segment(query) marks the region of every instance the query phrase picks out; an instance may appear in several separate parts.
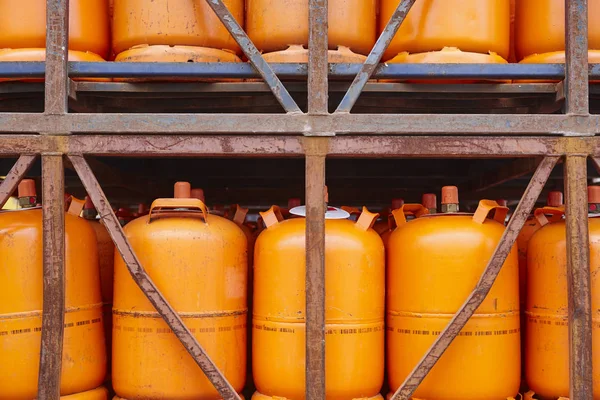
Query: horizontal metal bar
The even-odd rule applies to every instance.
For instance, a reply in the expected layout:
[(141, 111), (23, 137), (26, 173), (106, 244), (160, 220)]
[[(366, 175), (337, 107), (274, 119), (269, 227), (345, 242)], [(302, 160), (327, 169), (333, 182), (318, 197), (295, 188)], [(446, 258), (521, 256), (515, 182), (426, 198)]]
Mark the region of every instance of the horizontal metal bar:
[[(565, 66), (561, 64), (388, 64), (384, 63), (377, 67), (372, 77), (382, 79), (465, 79), (469, 78), (490, 79), (545, 79), (560, 80), (565, 78)], [(248, 63), (135, 63), (113, 62), (69, 62), (69, 77), (87, 77), (176, 78), (186, 77), (205, 78), (228, 78), (233, 79), (260, 78), (258, 72)], [(0, 78), (32, 78), (44, 76), (44, 62), (0, 62)], [(274, 72), (281, 78), (292, 78), (307, 77), (308, 71), (307, 64), (270, 64)], [(353, 79), (360, 71), (362, 64), (329, 64), (329, 77)], [(589, 79), (600, 79), (600, 64), (589, 64)]]
[(64, 132), (117, 134), (121, 133), (168, 134), (264, 134), (292, 135), (330, 132), (338, 135), (351, 134), (376, 135), (504, 135), (585, 135), (596, 134), (600, 128), (600, 115), (583, 116), (565, 115), (532, 115), (512, 114), (494, 115), (472, 114), (387, 114), (297, 115), (275, 114), (95, 114), (80, 113), (58, 116), (33, 113), (0, 113), (0, 132), (36, 133), (41, 132), (60, 134)]
[[(48, 137), (39, 135), (0, 135), (0, 156), (12, 156), (25, 153), (55, 152), (73, 154), (85, 154), (101, 156), (156, 156), (160, 157), (187, 156), (270, 157), (300, 157), (304, 155), (301, 136), (288, 136), (275, 138), (262, 136), (237, 136), (129, 135), (123, 136), (85, 135)], [(434, 136), (379, 136), (375, 137), (353, 136), (331, 137), (328, 156), (368, 158), (377, 157), (422, 157), (451, 158), (455, 157), (470, 158), (480, 157), (493, 158), (523, 157), (551, 155), (578, 154), (600, 156), (600, 137), (575, 138), (571, 137), (487, 137), (476, 136), (458, 137)]]

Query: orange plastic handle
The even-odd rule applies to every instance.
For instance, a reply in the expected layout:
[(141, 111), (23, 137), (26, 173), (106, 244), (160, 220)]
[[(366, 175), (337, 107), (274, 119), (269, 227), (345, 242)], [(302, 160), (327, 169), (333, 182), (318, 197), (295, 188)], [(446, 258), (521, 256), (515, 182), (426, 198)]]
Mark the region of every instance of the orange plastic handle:
[(266, 227), (269, 228), (283, 221), (283, 217), (280, 210), (279, 206), (273, 205), (270, 209), (264, 212), (260, 212), (260, 214)]
[(67, 212), (72, 215), (76, 216), (80, 216), (83, 209), (84, 208), (85, 200), (79, 199), (73, 196), (70, 196), (71, 201)]
[(429, 210), (421, 204), (414, 204), (410, 203), (402, 205), (400, 208), (392, 211), (392, 214), (394, 218), (395, 223), (397, 227), (402, 225), (407, 222), (406, 215), (413, 215), (418, 218), (424, 215), (429, 214)]
[(148, 222), (149, 222), (160, 217), (169, 216), (169, 211), (174, 212), (173, 214), (189, 212), (193, 215), (200, 211), (204, 221), (207, 222), (208, 214), (208, 210), (205, 204), (200, 199), (170, 198), (166, 198), (164, 199), (158, 199), (153, 202), (150, 208)]
[(507, 215), (509, 210), (508, 207), (500, 206), (496, 201), (488, 200), (480, 200), (478, 207), (473, 216), (473, 220), (478, 223), (483, 224), (492, 210), (495, 210), (494, 220), (500, 223), (504, 224)]
[(239, 225), (243, 225), (244, 222), (246, 218), (246, 216), (249, 210), (247, 208), (243, 208), (236, 204), (236, 206), (235, 204), (236, 210), (232, 221)]
[[(549, 223), (559, 222), (563, 217), (565, 213), (565, 209), (564, 206), (556, 207), (544, 206), (546, 207), (539, 208), (534, 211), (534, 215), (537, 221), (541, 226), (545, 226)], [(549, 219), (547, 215), (552, 215)]]
[(367, 208), (363, 206), (362, 212), (359, 217), (355, 224), (358, 227), (365, 231), (367, 231), (372, 227), (379, 215), (378, 213), (371, 213)]

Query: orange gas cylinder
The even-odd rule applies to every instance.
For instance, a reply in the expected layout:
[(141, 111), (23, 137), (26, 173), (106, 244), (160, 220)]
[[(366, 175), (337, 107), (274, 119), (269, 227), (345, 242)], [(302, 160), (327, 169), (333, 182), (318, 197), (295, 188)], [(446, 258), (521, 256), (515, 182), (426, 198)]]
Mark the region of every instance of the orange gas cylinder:
[(87, 220), (95, 232), (97, 241), (98, 257), (98, 263), (100, 274), (101, 292), (103, 307), (103, 319), (105, 331), (108, 365), (110, 368), (110, 361), (112, 353), (112, 314), (113, 292), (114, 262), (114, 257), (115, 247), (111, 238), (106, 228), (101, 220), (97, 219), (97, 212), (90, 198), (86, 197), (82, 214), (83, 218)]
[[(242, 230), (229, 220), (209, 213), (203, 202), (192, 198), (189, 183), (179, 182), (175, 186), (175, 198), (154, 200), (148, 215), (134, 220), (123, 229), (144, 268), (162, 293), (178, 313), (210, 357), (236, 390), (242, 391), (246, 376), (247, 278), (247, 240)], [(133, 280), (120, 255), (116, 254), (113, 319), (113, 358), (112, 381), (116, 394), (124, 399), (171, 400), (196, 399), (220, 399), (218, 393)]]
[[(328, 400), (346, 400), (378, 396), (383, 380), (384, 364), (384, 250), (381, 238), (370, 228), (377, 216), (364, 208), (357, 223), (346, 219), (329, 219), (334, 214), (348, 214), (329, 206), (325, 226), (326, 312), (326, 388)], [(306, 219), (302, 218), (284, 220), (275, 205), (268, 211), (261, 214), (267, 227), (259, 236), (255, 246), (254, 274), (253, 347), (253, 377), (258, 392), (253, 396), (253, 400), (282, 399), (304, 400), (305, 396), (305, 236)]]
[[(19, 49), (0, 49), (0, 62), (33, 61), (45, 61), (46, 55), (46, 50), (43, 48), (23, 48)], [(90, 52), (83, 52), (70, 50), (68, 54), (69, 61), (94, 62), (104, 62), (105, 60), (98, 55)], [(22, 79), (1, 78), (0, 82), (5, 81), (14, 80), (38, 82), (42, 82), (44, 78)], [(84, 81), (110, 81), (110, 78), (76, 78), (73, 80)]]
[[(548, 207), (535, 213), (542, 228), (533, 235), (529, 242), (527, 257), (527, 291), (526, 314), (527, 318), (525, 351), (526, 357), (526, 377), (528, 385), (538, 396), (548, 398), (569, 397), (569, 339), (567, 289), (566, 229), (564, 221), (548, 224), (547, 214), (563, 215), (565, 209)], [(600, 306), (600, 221), (597, 214), (600, 201), (600, 186), (588, 187), (588, 199), (590, 212), (589, 225), (592, 309), (597, 311)], [(593, 340), (592, 359), (595, 367), (600, 357), (600, 349), (597, 345), (600, 340), (600, 328), (597, 313), (594, 311), (592, 329)], [(593, 368), (593, 390), (595, 399), (600, 398), (600, 369)]]
[(100, 387), (93, 390), (88, 391), (66, 396), (61, 396), (60, 399), (63, 400), (109, 400), (109, 393), (107, 389), (103, 387)]
[[(492, 201), (482, 200), (475, 214), (458, 213), (458, 196), (448, 202), (443, 189), (442, 209), (452, 213), (426, 216), (406, 222), (403, 208), (395, 212), (398, 228), (391, 234), (387, 256), (387, 361), (390, 389), (395, 392), (462, 305), (477, 283), (505, 229), (503, 222), (508, 209)], [(518, 393), (520, 382), (520, 349), (518, 283), (518, 260), (516, 246), (509, 255), (488, 296), (413, 395), (421, 399), (505, 399)], [(495, 220), (486, 218), (493, 209)]]
[[(415, 2), (384, 55), (383, 60), (391, 59), (401, 52), (418, 53), (437, 51), (445, 47), (455, 47), (467, 52), (484, 53), (493, 52), (505, 59), (509, 56), (510, 24), (510, 0), (420, 0)], [(397, 6), (400, 0), (381, 0), (381, 8), (379, 16), (379, 32), (382, 32)]]
[[(521, 60), (529, 55), (560, 51), (565, 52), (565, 0), (517, 0), (516, 4), (515, 27), (515, 46), (517, 58)], [(600, 25), (595, 23), (589, 23), (588, 49), (600, 50)], [(596, 21), (600, 19), (600, 0), (588, 0), (588, 21)]]
[[(193, 46), (227, 50), (240, 54), (240, 48), (213, 11), (206, 1), (156, 0), (114, 0), (113, 21), (113, 51), (117, 54), (139, 45)], [(224, 3), (238, 23), (244, 27), (244, 0), (224, 0)]]
[[(507, 61), (495, 53), (491, 52), (486, 54), (480, 53), (464, 52), (456, 48), (450, 47), (446, 47), (439, 51), (435, 51), (431, 52), (410, 54), (406, 52), (400, 53), (390, 60), (387, 61), (388, 64), (401, 63), (419, 64), (423, 63), (432, 64), (460, 64), (464, 63), (471, 64), (506, 64)], [(456, 83), (471, 83), (482, 82), (479, 80), (438, 80), (409, 80), (406, 82), (419, 83), (431, 83), (435, 84)], [(494, 81), (499, 83), (511, 81)]]
[[(42, 258), (42, 210), (37, 205), (35, 186), (32, 180), (23, 180), (19, 186), (19, 196), (23, 210), (0, 212), (0, 286), (0, 384), (0, 400), (31, 400), (37, 396), (42, 318), (43, 285)], [(61, 379), (61, 395), (69, 395), (93, 389), (101, 385), (104, 380), (106, 371), (106, 358), (96, 240), (93, 230), (86, 221), (68, 212), (65, 216), (65, 278), (66, 282), (64, 343)]]
[[(46, 0), (0, 0), (0, 48), (46, 48)], [(69, 0), (69, 49), (84, 52), (93, 52), (104, 58), (109, 57), (109, 27), (108, 0)]]
[[(309, 9), (307, 1), (297, 0), (247, 0), (247, 33), (258, 49), (267, 52), (283, 50), (292, 45), (308, 46), (308, 33)], [(376, 0), (329, 0), (329, 22), (328, 35), (329, 49), (335, 50), (340, 46), (344, 46), (359, 54), (367, 55), (376, 42)]]
[[(527, 251), (529, 242), (532, 236), (542, 227), (535, 216), (531, 214), (526, 221), (517, 238), (517, 243), (519, 259), (519, 292), (521, 308), (523, 310), (525, 309), (527, 280)], [(561, 207), (563, 204), (563, 193), (559, 191), (552, 191), (548, 193), (547, 200), (547, 206), (551, 208)], [(552, 214), (548, 216), (549, 222), (558, 222), (562, 220), (562, 216), (557, 214)]]

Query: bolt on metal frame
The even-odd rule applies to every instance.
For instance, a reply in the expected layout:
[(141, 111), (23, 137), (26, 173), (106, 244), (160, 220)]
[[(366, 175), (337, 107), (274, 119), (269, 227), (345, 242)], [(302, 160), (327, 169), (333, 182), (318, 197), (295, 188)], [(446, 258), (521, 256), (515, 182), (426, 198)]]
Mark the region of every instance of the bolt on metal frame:
[[(68, 0), (47, 0), (47, 57), (45, 69), (45, 113), (0, 113), (0, 129), (8, 134), (0, 135), (0, 156), (21, 155), (0, 187), (0, 205), (5, 202), (38, 155), (42, 157), (44, 252), (44, 305), (38, 400), (59, 400), (64, 310), (64, 155), (72, 162), (134, 279), (224, 399), (240, 399), (140, 265), (95, 177), (85, 160), (84, 155), (189, 156), (304, 156), (306, 160), (307, 238), (306, 255), (306, 399), (325, 400), (325, 322), (324, 209), (325, 161), (327, 156), (392, 157), (543, 157), (479, 282), (456, 315), (393, 396), (395, 400), (409, 398), (486, 296), (552, 169), (561, 157), (565, 159), (566, 216), (569, 302), (570, 396), (572, 400), (592, 400), (590, 267), (589, 263), (586, 179), (586, 161), (589, 156), (600, 166), (600, 140), (597, 136), (600, 117), (589, 115), (587, 48), (587, 0), (566, 0), (567, 44), (565, 84), (566, 110), (565, 115), (406, 115), (348, 114), (369, 78), (375, 71), (383, 53), (415, 0), (402, 0), (335, 113), (328, 114), (328, 74), (332, 70), (327, 64), (327, 0), (309, 0), (309, 15), (308, 114), (302, 113), (273, 70), (265, 61), (220, 0), (206, 0), (230, 32), (287, 113), (277, 114), (69, 114), (67, 104), (70, 82), (68, 78)], [(468, 66), (407, 66), (395, 66), (395, 71), (447, 71), (470, 76)], [(506, 70), (515, 72), (536, 74), (530, 66), (511, 66)]]

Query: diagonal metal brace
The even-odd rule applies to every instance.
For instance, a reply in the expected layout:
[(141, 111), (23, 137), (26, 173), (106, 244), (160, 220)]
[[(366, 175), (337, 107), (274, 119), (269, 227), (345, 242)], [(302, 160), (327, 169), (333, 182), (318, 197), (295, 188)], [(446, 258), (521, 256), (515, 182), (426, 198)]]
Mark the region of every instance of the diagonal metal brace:
[(397, 7), (364, 63), (361, 69), (343, 98), (335, 113), (349, 113), (353, 107), (368, 81), (371, 77), (388, 47), (416, 0), (401, 0)]
[(36, 160), (37, 156), (35, 155), (21, 155), (8, 174), (0, 185), (0, 210), (5, 205), (11, 195), (15, 190), (20, 182)]
[(248, 59), (264, 80), (278, 101), (287, 113), (302, 113), (300, 108), (270, 66), (264, 59), (256, 47), (242, 28), (224, 4), (222, 0), (206, 0), (208, 4), (240, 47)]
[(477, 285), (465, 302), (423, 357), (394, 394), (391, 400), (409, 400), (414, 392), (432, 369), (443, 354), (484, 300), (493, 285), (527, 218), (530, 214), (542, 190), (559, 158), (555, 156), (549, 156), (542, 160), (527, 187), (519, 203)]
[(87, 192), (100, 215), (114, 243), (126, 264), (133, 279), (189, 353), (208, 379), (219, 393), (226, 400), (242, 400), (196, 339), (173, 308), (158, 289), (141, 265), (125, 235), (106, 197), (92, 171), (82, 155), (68, 155), (69, 159), (72, 163)]

